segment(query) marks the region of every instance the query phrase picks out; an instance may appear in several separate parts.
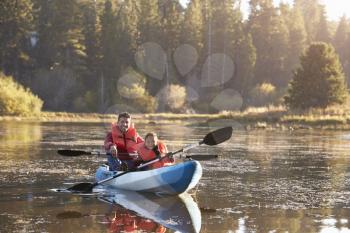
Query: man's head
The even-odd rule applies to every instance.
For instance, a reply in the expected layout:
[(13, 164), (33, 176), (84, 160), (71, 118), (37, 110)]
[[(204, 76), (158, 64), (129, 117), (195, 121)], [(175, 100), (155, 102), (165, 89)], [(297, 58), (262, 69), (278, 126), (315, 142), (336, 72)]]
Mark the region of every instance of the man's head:
[(118, 119), (117, 124), (120, 130), (120, 131), (124, 133), (125, 132), (130, 128), (131, 122), (131, 117), (129, 113), (125, 112), (118, 114)]

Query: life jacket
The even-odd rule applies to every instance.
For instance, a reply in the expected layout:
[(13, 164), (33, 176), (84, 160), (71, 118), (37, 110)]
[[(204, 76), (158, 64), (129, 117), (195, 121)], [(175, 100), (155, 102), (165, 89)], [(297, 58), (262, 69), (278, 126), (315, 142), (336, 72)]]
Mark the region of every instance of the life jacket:
[(132, 215), (128, 213), (115, 213), (115, 217), (112, 220), (109, 227), (109, 232), (111, 233), (130, 232), (135, 232), (137, 229), (137, 216)]
[(114, 218), (110, 220), (109, 231), (110, 233), (131, 232), (137, 232), (141, 231), (160, 233), (164, 233), (166, 232), (166, 228), (159, 224), (154, 222), (151, 220), (140, 217), (133, 214), (127, 213), (129, 212), (125, 210), (123, 210), (119, 212), (115, 212), (115, 214)]
[(132, 157), (125, 153), (135, 153), (137, 149), (136, 147), (137, 143), (137, 133), (135, 128), (131, 128), (131, 127), (124, 133), (121, 132), (119, 128), (116, 124), (112, 124), (112, 133), (113, 143), (116, 144), (118, 152), (124, 153), (125, 154), (118, 154), (118, 158), (121, 160), (132, 160)]
[[(139, 147), (138, 151), (137, 152), (143, 161), (149, 161), (157, 158), (157, 154), (156, 154), (155, 150), (149, 149), (145, 146), (145, 143), (142, 143)], [(172, 165), (175, 162), (171, 161), (168, 157), (149, 165), (150, 170), (151, 169), (160, 168), (160, 167)], [(168, 152), (166, 147), (165, 144), (160, 141), (158, 141), (157, 148), (160, 153), (160, 154), (164, 154)]]
[(164, 233), (166, 232), (166, 228), (163, 226), (152, 221), (148, 219), (144, 219), (142, 217), (138, 223), (138, 229), (143, 230), (141, 231), (151, 232), (160, 233)]

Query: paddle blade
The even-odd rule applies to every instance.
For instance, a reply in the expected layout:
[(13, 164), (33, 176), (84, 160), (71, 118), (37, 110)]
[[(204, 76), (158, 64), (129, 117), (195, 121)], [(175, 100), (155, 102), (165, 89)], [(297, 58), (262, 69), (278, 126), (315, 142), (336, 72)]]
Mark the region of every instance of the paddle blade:
[(84, 155), (89, 155), (92, 153), (90, 152), (78, 150), (58, 150), (58, 152), (57, 150), (58, 154), (65, 156), (66, 156), (74, 157)]
[(233, 129), (232, 127), (224, 127), (226, 128), (222, 128), (209, 133), (204, 137), (203, 142), (204, 144), (212, 146), (213, 145), (217, 145), (221, 143), (226, 141), (231, 138)]
[(81, 183), (77, 184), (69, 188), (66, 189), (71, 192), (83, 193), (87, 193), (92, 192), (92, 190), (95, 185), (91, 183)]

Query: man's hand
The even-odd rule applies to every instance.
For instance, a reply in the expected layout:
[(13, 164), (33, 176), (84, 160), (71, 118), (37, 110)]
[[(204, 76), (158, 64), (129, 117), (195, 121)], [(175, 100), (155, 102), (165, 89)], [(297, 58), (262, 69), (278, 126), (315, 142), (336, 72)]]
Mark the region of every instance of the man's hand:
[(139, 160), (139, 155), (136, 153), (132, 153), (128, 155), (134, 160)]
[(113, 157), (117, 157), (118, 152), (117, 151), (117, 147), (114, 145), (113, 144), (110, 148), (110, 151), (109, 151)]
[(168, 157), (169, 161), (174, 162), (175, 162), (175, 160), (172, 152), (169, 152), (165, 155)]

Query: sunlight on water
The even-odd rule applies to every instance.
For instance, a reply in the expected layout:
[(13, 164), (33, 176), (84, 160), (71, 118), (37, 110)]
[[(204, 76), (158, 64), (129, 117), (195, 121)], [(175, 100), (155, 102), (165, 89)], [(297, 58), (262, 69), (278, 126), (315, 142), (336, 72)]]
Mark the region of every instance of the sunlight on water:
[[(203, 168), (203, 176), (195, 191), (194, 200), (201, 212), (201, 232), (323, 232), (349, 232), (350, 204), (350, 163), (348, 134), (340, 131), (319, 131), (315, 130), (277, 131), (254, 130), (248, 131), (236, 124), (232, 139), (227, 142), (215, 147), (202, 146), (189, 151), (195, 154), (219, 154), (219, 159), (200, 161)], [(65, 188), (81, 182), (92, 182), (96, 168), (107, 159), (103, 156), (64, 157), (57, 154), (57, 149), (101, 150), (106, 130), (103, 124), (73, 123), (45, 123), (37, 124), (0, 122), (0, 180), (1, 184), (0, 195), (0, 231), (13, 232), (106, 232), (111, 226), (111, 221), (117, 214), (130, 214), (142, 222), (147, 221), (143, 217), (117, 205), (110, 212), (111, 206), (92, 196), (82, 196), (50, 191), (50, 189)], [(198, 142), (207, 133), (212, 130), (234, 122), (226, 121), (195, 125), (192, 120), (190, 126), (171, 124), (137, 124), (141, 136), (155, 130), (171, 151), (177, 150), (186, 145)], [(168, 228), (168, 232), (176, 232)]]
[(350, 231), (350, 229), (347, 227), (341, 226), (343, 225), (347, 225), (348, 223), (348, 219), (340, 219), (339, 222), (335, 219), (331, 219), (324, 219), (320, 222), (322, 222), (320, 233), (349, 233)]

